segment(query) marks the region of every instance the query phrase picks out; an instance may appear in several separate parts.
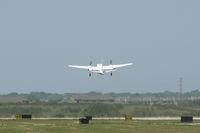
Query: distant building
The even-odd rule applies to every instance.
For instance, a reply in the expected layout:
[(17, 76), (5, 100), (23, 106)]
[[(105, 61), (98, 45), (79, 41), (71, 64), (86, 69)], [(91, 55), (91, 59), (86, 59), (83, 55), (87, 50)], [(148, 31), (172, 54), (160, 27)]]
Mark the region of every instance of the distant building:
[(25, 97), (21, 96), (0, 96), (0, 103), (23, 103), (28, 101)]
[(66, 99), (65, 99), (59, 102), (60, 103), (114, 103), (114, 99), (111, 97), (113, 96), (101, 94), (95, 95), (97, 94), (89, 94), (91, 95), (87, 94), (76, 94), (72, 95), (70, 98)]
[(160, 104), (162, 105), (167, 104), (171, 104), (178, 105), (179, 102), (183, 101), (181, 102), (191, 102), (200, 100), (200, 97), (183, 97), (181, 100), (181, 101), (180, 100), (180, 98), (178, 97), (149, 97), (135, 98), (123, 97), (119, 97), (121, 98), (117, 98), (116, 101), (116, 102), (124, 104), (140, 103), (145, 104), (151, 105), (152, 104)]

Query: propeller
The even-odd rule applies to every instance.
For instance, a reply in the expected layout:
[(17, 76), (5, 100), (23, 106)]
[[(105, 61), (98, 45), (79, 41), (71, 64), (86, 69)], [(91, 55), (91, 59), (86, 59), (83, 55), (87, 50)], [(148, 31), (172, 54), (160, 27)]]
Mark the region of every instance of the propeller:
[(90, 61), (90, 67), (92, 65), (92, 61)]
[(110, 64), (112, 65), (112, 60), (110, 60)]
[[(110, 65), (112, 65), (112, 60), (110, 60)], [(111, 77), (112, 75), (112, 70), (110, 73)]]
[[(88, 72), (89, 70), (89, 77), (91, 77), (91, 73), (89, 69)], [(90, 66), (91, 68), (92, 62), (91, 60), (89, 64)]]

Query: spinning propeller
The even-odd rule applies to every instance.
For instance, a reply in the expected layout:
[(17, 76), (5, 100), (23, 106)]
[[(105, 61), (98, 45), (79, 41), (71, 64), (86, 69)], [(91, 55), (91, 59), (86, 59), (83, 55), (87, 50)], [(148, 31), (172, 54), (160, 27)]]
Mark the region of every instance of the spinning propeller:
[[(90, 66), (91, 68), (92, 62), (91, 60), (89, 64)], [(91, 77), (91, 73), (88, 69), (89, 73), (89, 77)]]
[[(112, 60), (110, 60), (110, 65), (112, 65)], [(112, 75), (112, 70), (110, 73), (111, 77)]]

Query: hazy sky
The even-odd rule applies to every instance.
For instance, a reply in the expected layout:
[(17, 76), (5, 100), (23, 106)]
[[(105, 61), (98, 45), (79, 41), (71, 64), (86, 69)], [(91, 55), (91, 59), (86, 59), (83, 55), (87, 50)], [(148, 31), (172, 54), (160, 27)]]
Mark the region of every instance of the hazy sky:
[[(196, 89), (200, 89), (199, 81), (200, 81), (200, 22), (199, 12), (200, 14), (200, 0), (98, 0), (73, 0), (69, 1), (65, 0), (0, 0), (0, 93), (18, 92), (23, 93), (27, 93), (31, 91), (39, 91), (63, 93), (64, 92), (86, 92), (90, 91), (107, 92), (145, 92), (178, 91), (178, 83), (179, 77), (183, 77), (183, 90), (188, 91)], [(118, 69), (118, 71), (114, 72), (112, 78), (109, 74), (102, 76), (94, 74), (89, 78), (87, 71), (66, 67), (70, 64), (81, 65), (88, 65), (91, 59), (94, 65), (97, 63), (109, 64), (111, 58), (114, 64), (134, 62), (134, 66)]]

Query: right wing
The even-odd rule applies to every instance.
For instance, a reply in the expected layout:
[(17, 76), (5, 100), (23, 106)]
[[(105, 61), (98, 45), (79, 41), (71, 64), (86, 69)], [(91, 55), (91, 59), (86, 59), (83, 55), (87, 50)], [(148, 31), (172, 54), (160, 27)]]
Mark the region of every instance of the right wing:
[(118, 68), (128, 66), (133, 65), (133, 63), (129, 63), (127, 64), (122, 64), (116, 65), (112, 65), (113, 68)]
[(91, 67), (89, 66), (82, 66), (72, 65), (68, 65), (68, 67), (78, 68), (83, 69), (89, 69)]
[(104, 71), (105, 70), (107, 70), (112, 69), (110, 70), (114, 69), (127, 66), (133, 65), (133, 63), (127, 63), (129, 64), (125, 64), (113, 65), (103, 66)]

